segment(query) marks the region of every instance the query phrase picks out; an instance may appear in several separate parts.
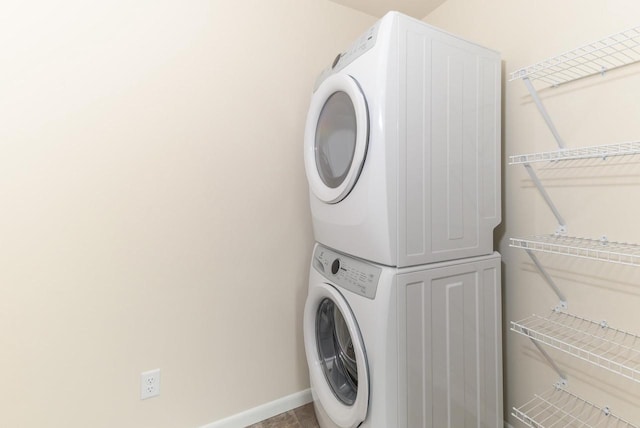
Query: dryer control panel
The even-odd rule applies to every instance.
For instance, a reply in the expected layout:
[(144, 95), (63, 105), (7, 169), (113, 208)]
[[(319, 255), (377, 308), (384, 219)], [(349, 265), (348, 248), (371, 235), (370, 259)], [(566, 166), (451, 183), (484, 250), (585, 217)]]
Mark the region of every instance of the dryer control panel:
[(352, 62), (358, 57), (373, 47), (376, 43), (377, 33), (379, 22), (363, 34), (352, 44), (348, 50), (337, 55), (332, 65), (333, 72), (337, 72)]
[(341, 254), (322, 246), (317, 246), (313, 256), (313, 267), (332, 283), (360, 295), (371, 299), (375, 298), (378, 283), (382, 269), (378, 267), (360, 260)]
[(374, 46), (376, 42), (380, 21), (378, 21), (355, 41), (347, 50), (338, 54), (331, 65), (321, 72), (315, 83), (313, 91), (315, 91), (326, 78), (333, 74), (338, 72)]

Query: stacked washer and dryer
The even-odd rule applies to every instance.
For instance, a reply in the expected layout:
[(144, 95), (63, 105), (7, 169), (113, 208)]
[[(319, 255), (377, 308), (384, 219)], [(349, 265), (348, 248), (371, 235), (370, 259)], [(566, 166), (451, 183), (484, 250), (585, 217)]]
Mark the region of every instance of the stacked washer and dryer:
[(501, 62), (499, 54), (398, 13), (390, 11), (320, 74), (313, 92), (305, 130), (304, 153), (315, 239), (304, 318), (304, 338), (315, 410), (321, 428), (424, 428), (503, 427), (502, 392), (500, 254), (493, 252), (493, 230), (501, 220), (500, 179)]

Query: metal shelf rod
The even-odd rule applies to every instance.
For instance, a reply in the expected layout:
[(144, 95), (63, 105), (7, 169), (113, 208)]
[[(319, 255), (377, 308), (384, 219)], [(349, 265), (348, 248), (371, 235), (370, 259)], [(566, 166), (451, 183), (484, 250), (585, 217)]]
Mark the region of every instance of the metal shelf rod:
[(551, 276), (547, 273), (546, 269), (542, 266), (538, 258), (532, 251), (527, 249), (526, 251), (536, 267), (539, 271), (547, 283), (552, 289), (556, 294), (560, 300), (560, 308), (567, 309), (568, 305), (567, 300), (565, 296), (559, 288)]
[[(566, 376), (564, 373), (550, 356), (548, 353), (534, 338), (530, 337), (531, 341), (546, 360), (559, 376), (561, 384), (567, 385), (568, 381)], [(528, 331), (527, 334), (528, 336)]]
[(533, 168), (530, 164), (526, 163), (524, 165), (530, 177), (541, 195), (545, 201), (555, 217), (559, 224), (559, 228), (558, 232), (563, 234), (566, 233), (567, 229), (566, 223), (544, 187), (544, 186), (537, 176)]
[(554, 137), (556, 141), (559, 148), (563, 150), (566, 146), (563, 140), (559, 134), (544, 105), (539, 97), (537, 92), (533, 85), (528, 77), (524, 77), (523, 81), (539, 111)]

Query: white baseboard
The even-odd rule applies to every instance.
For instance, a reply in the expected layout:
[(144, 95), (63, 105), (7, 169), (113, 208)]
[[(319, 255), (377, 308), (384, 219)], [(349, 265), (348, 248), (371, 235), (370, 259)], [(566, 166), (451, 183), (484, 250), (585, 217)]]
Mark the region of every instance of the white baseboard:
[(206, 425), (199, 428), (244, 428), (248, 426), (288, 411), (306, 404), (312, 401), (311, 389), (307, 389), (259, 406), (221, 420)]

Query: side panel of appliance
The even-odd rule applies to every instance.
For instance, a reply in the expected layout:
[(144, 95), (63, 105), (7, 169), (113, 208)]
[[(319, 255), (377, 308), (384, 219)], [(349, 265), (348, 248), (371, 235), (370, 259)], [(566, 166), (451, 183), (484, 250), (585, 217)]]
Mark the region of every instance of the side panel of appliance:
[(493, 250), (493, 230), (500, 222), (500, 77), (501, 73), (500, 58), (497, 53), (408, 19), (401, 26), (400, 37), (404, 39), (400, 44), (399, 113), (399, 147), (398, 266), (409, 266), (490, 254)]
[(496, 252), (495, 256), (474, 259), (456, 264), (399, 275), (398, 281), (399, 359), (399, 380), (398, 426), (414, 428), (503, 428), (502, 382), (500, 257)]

